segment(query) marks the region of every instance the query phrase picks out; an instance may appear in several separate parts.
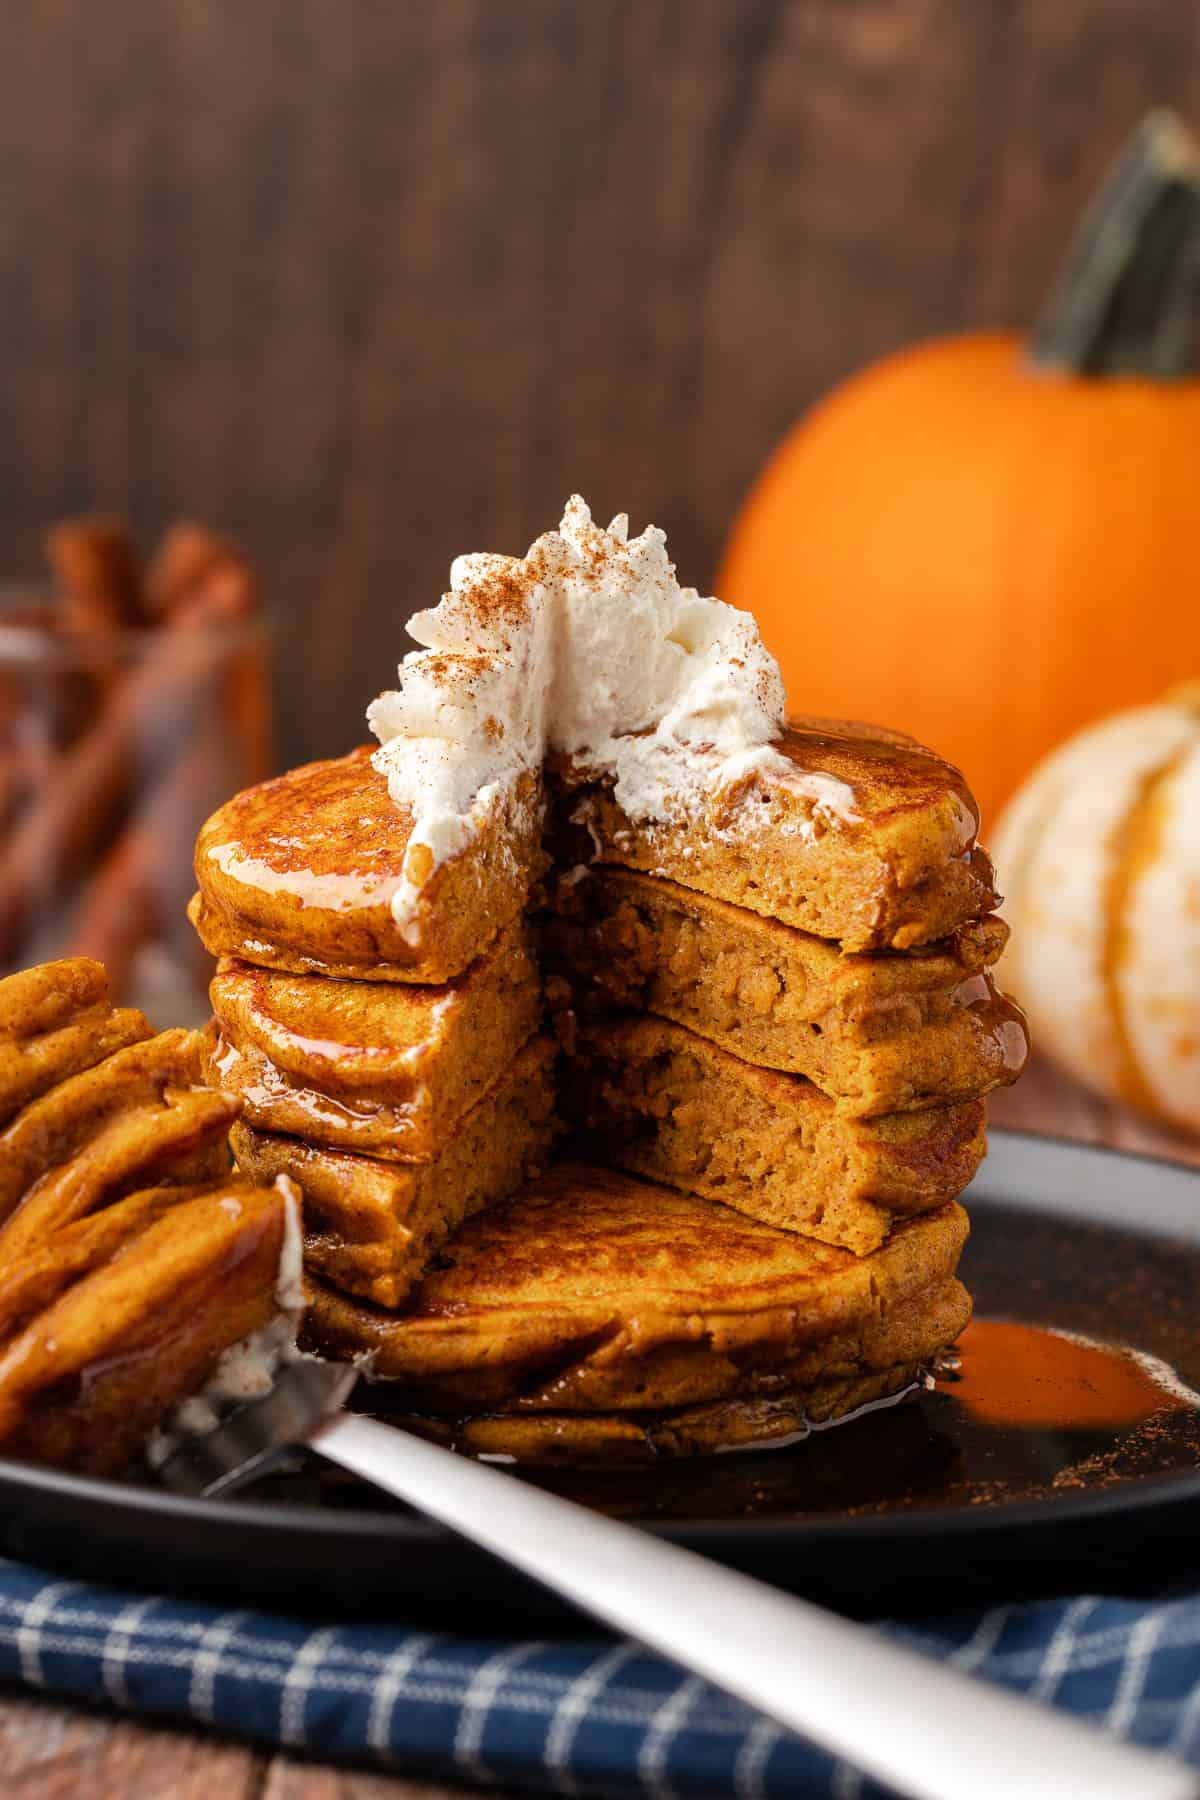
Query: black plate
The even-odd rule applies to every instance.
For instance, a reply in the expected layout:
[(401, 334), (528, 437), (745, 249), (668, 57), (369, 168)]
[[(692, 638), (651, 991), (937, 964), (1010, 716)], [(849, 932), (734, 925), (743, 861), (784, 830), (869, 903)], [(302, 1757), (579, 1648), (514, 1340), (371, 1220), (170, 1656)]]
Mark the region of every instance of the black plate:
[[(963, 1270), (980, 1318), (1033, 1329), (989, 1328), (964, 1347), (962, 1379), (785, 1450), (602, 1476), (571, 1472), (547, 1478), (554, 1487), (692, 1547), (853, 1611), (957, 1606), (980, 1599), (1096, 1586), (1127, 1592), (1200, 1567), (1200, 1416), (1185, 1391), (1200, 1388), (1200, 1174), (1143, 1157), (999, 1131), (968, 1199), (974, 1227)], [(123, 1585), (346, 1618), (376, 1614), (504, 1632), (520, 1619), (545, 1624), (552, 1605), (522, 1580), (435, 1526), (311, 1460), (232, 1502), (188, 1502), (135, 1483), (102, 1482), (0, 1460), (0, 1546), (6, 1554)], [(1174, 1402), (1139, 1404), (1139, 1368), (1082, 1348), (1083, 1363), (1064, 1374), (1060, 1361), (1076, 1352), (1062, 1332), (1161, 1358), (1182, 1384)], [(1103, 1399), (1105, 1370), (1116, 1370), (1116, 1396)]]

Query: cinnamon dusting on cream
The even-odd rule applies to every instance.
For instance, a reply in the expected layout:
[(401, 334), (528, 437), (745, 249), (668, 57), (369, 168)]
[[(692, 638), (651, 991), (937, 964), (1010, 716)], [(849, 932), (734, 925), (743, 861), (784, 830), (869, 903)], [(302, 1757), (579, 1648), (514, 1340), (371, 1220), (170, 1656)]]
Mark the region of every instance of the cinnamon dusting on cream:
[(751, 616), (678, 584), (662, 532), (652, 525), (631, 540), (625, 514), (600, 529), (577, 495), (569, 501), (559, 528), (539, 538), (523, 559), (484, 553), (458, 557), (451, 567), (451, 588), (438, 606), (411, 619), (408, 630), (420, 646), (399, 665), (400, 687), (375, 699), (367, 717), (382, 746), (372, 758), (395, 803), (413, 816), (403, 880), (391, 900), (393, 915), (416, 937), (419, 891), (440, 864), (463, 849), (494, 809), (510, 803), (519, 776), (540, 770), (547, 753), (561, 753), (582, 780), (610, 779), (617, 804), (637, 823), (688, 818), (706, 798), (761, 775), (804, 791), (831, 811), (844, 811), (852, 798), (823, 778), (801, 777), (775, 747), (785, 725), (782, 677)]

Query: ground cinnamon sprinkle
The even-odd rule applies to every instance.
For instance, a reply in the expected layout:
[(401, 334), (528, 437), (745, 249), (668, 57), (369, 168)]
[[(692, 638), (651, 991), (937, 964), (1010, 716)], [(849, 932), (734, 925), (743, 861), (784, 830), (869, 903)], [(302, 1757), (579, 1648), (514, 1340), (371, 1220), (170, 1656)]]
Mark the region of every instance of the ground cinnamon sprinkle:
[(506, 624), (517, 625), (522, 624), (528, 615), (531, 588), (541, 576), (531, 565), (531, 560), (517, 561), (505, 558), (505, 565), (488, 571), (485, 575), (472, 581), (469, 588), (455, 593), (455, 603), (464, 609), (480, 627), (495, 627)]

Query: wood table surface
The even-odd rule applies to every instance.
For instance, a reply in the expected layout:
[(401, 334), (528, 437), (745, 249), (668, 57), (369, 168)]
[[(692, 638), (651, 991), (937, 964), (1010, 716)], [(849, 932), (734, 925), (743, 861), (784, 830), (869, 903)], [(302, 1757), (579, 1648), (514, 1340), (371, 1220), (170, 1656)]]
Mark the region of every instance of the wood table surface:
[[(11, 1692), (0, 1696), (0, 1779), (5, 1800), (189, 1800), (397, 1800), (447, 1800), (456, 1790), (403, 1777), (340, 1769), (226, 1741), (192, 1730), (142, 1724), (117, 1716)], [(1127, 1110), (1097, 1100), (1046, 1067), (1034, 1065), (1018, 1087), (992, 1101), (992, 1123), (1155, 1154), (1200, 1165), (1200, 1145), (1150, 1125)]]

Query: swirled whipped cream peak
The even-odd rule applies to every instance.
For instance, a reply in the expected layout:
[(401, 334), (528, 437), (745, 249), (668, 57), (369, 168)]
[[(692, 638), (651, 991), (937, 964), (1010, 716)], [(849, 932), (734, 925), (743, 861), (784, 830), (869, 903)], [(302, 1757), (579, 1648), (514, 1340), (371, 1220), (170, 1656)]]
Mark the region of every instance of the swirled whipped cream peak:
[(392, 904), (402, 923), (431, 869), (460, 850), (524, 772), (538, 770), (548, 752), (569, 752), (588, 779), (611, 777), (615, 799), (630, 818), (645, 822), (689, 815), (701, 798), (772, 764), (783, 775), (791, 768), (772, 746), (784, 727), (784, 690), (780, 672), (750, 615), (678, 584), (663, 532), (652, 525), (631, 539), (625, 514), (599, 528), (581, 497), (573, 496), (558, 528), (537, 539), (523, 559), (491, 554), (462, 555), (452, 564), (450, 590), (437, 606), (411, 619), (408, 630), (422, 648), (403, 657), (397, 690), (379, 695), (367, 717), (382, 746), (372, 758), (394, 801), (413, 816), (403, 883)]

